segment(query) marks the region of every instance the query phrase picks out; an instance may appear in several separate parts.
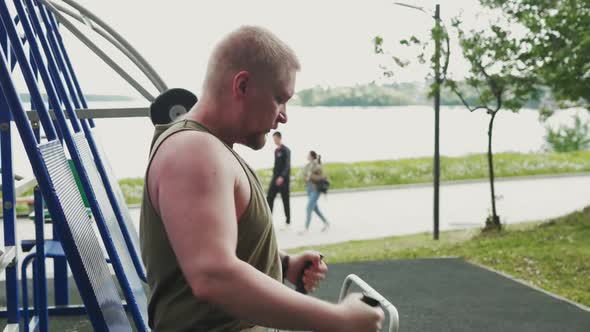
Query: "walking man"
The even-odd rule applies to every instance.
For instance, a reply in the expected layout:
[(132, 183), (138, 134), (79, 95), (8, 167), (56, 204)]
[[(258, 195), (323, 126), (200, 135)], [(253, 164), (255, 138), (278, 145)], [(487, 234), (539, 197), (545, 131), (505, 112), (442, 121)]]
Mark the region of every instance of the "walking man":
[(274, 161), (273, 173), (269, 189), (267, 195), (267, 200), (271, 210), (273, 211), (274, 200), (278, 192), (280, 193), (283, 203), (286, 220), (283, 229), (288, 229), (290, 225), (290, 197), (289, 199), (290, 191), (290, 152), (289, 148), (282, 144), (282, 134), (278, 131), (273, 132), (273, 138), (274, 142), (277, 147), (274, 153), (275, 158)]

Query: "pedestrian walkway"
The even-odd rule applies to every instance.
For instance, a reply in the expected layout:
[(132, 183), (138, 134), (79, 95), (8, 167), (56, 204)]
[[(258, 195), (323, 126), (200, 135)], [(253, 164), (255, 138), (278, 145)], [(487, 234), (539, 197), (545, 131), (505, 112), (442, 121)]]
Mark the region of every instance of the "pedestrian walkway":
[[(328, 232), (321, 233), (322, 224), (317, 216), (313, 216), (310, 232), (302, 236), (296, 233), (304, 228), (306, 197), (302, 196), (291, 198), (292, 227), (290, 231), (277, 231), (279, 242), (282, 248), (291, 248), (304, 245), (313, 245), (334, 243), (346, 241), (430, 232), (433, 228), (433, 189), (429, 187), (416, 187), (370, 191), (333, 193), (321, 197), (319, 205), (332, 224)], [(497, 210), (503, 223), (511, 224), (557, 217), (574, 211), (590, 204), (590, 174), (581, 176), (553, 177), (500, 181), (496, 182)], [(440, 231), (478, 227), (482, 227), (490, 209), (490, 195), (489, 182), (482, 182), (442, 185), (440, 191)], [(278, 229), (285, 218), (280, 199), (275, 201), (274, 220)]]
[[(297, 235), (304, 228), (306, 196), (291, 197), (292, 225), (289, 231), (279, 231), (284, 218), (282, 203), (277, 199), (275, 203), (274, 218), (280, 247), (286, 249), (309, 245), (329, 244), (353, 240), (369, 239), (390, 236), (432, 232), (432, 211), (433, 191), (431, 187), (416, 186), (382, 190), (341, 192), (322, 195), (319, 205), (332, 224), (331, 228), (326, 232), (321, 232), (322, 225), (317, 216), (313, 216), (310, 232), (304, 235)], [(560, 216), (582, 208), (590, 204), (590, 175), (537, 178), (497, 182), (496, 189), (498, 197), (497, 208), (503, 222), (510, 224), (545, 219)], [(490, 206), (489, 183), (484, 181), (472, 183), (441, 185), (440, 230), (447, 230), (482, 227)], [(34, 239), (34, 230), (32, 221), (22, 219), (17, 224), (18, 239)], [(139, 208), (130, 211), (137, 228), (139, 224)], [(46, 236), (51, 237), (51, 226), (46, 226)], [(48, 267), (49, 274), (52, 268), (51, 263)], [(0, 281), (5, 276), (0, 273)], [(0, 237), (3, 230), (0, 226)]]

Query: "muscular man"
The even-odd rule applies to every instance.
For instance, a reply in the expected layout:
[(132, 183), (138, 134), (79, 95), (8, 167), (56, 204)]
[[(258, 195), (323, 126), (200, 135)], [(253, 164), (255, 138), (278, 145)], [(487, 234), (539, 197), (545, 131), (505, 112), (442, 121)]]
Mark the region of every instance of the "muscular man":
[(328, 270), (317, 252), (307, 252), (289, 257), (279, 252), (270, 211), (263, 190), (254, 172), (232, 148), (234, 144), (243, 144), (256, 150), (264, 147), (267, 132), (287, 122), (286, 103), (294, 93), (295, 75), (300, 65), (292, 50), (269, 31), (256, 27), (242, 27), (226, 36), (215, 48), (210, 58), (200, 101), (180, 120), (156, 131), (147, 171), (141, 214), (141, 247), (150, 289), (149, 324), (154, 332), (175, 331), (267, 331), (266, 327), (283, 329), (346, 332), (378, 331), (384, 312), (361, 303), (359, 294), (350, 295), (343, 303), (337, 305), (300, 294), (283, 285), (282, 261), (288, 267), (284, 277), (294, 284), (306, 261), (313, 262), (303, 277), (306, 290), (314, 291)]
[(267, 200), (272, 213), (276, 195), (280, 192), (286, 219), (283, 229), (288, 229), (290, 222), (290, 172), (291, 168), (290, 161), (290, 149), (282, 143), (282, 134), (278, 131), (273, 132), (273, 138), (274, 142), (277, 147), (274, 152), (275, 157), (274, 162), (273, 173), (267, 195)]

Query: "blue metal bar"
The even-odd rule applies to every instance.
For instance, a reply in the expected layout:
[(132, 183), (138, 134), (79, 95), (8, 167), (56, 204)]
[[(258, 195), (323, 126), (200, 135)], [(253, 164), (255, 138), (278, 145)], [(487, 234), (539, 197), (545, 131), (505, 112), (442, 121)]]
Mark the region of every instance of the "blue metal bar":
[(68, 268), (67, 261), (65, 257), (55, 257), (54, 260), (54, 283), (55, 305), (60, 306), (69, 305), (69, 289)]
[[(7, 102), (2, 93), (0, 93), (0, 162), (2, 169), (2, 198), (4, 238), (4, 247), (16, 246), (16, 219), (15, 206), (16, 199), (14, 189), (14, 179), (12, 157), (11, 116)], [(17, 251), (15, 251), (14, 263), (8, 266), (5, 270), (5, 279), (7, 310), (7, 324), (18, 324), (20, 320), (18, 285), (17, 264), (18, 260)], [(1, 29), (0, 33), (4, 54), (8, 54), (10, 50), (5, 29)]]
[[(48, 173), (39, 151), (36, 147), (36, 141), (26, 115), (12, 81), (9, 69), (3, 57), (0, 57), (0, 84), (2, 91), (11, 110), (25, 149), (34, 173), (46, 201), (47, 206), (54, 220), (54, 227), (58, 227), (58, 232), (64, 243), (74, 244), (73, 234), (66, 224), (64, 212), (60, 208), (60, 203), (52, 188)], [(0, 16), (11, 41), (12, 45), (16, 52), (23, 61), (19, 61), (23, 74), (29, 83), (33, 82), (31, 70), (24, 58), (24, 52), (9, 13), (6, 3), (0, 0)], [(90, 315), (91, 321), (95, 330), (103, 331), (108, 328), (98, 302), (96, 298), (82, 297)], [(48, 112), (44, 107), (40, 93), (38, 87), (34, 86), (30, 91), (34, 99), (43, 106), (40, 110), (39, 116), (47, 126), (44, 131), (49, 140), (55, 140), (55, 135)], [(74, 274), (80, 292), (88, 294), (93, 292), (88, 275)], [(83, 266), (82, 259), (73, 246), (67, 246), (63, 248), (68, 255), (68, 259), (76, 266)], [(16, 303), (17, 299), (12, 300)]]
[[(56, 84), (60, 82), (59, 73), (54, 66), (49, 66), (49, 72), (43, 64), (43, 58), (35, 41), (35, 32), (32, 28), (26, 15), (27, 15), (20, 0), (14, 0), (15, 7), (21, 20), (21, 24), (25, 32), (25, 34), (30, 40), (29, 44), (30, 50), (36, 63), (43, 82), (45, 86), (51, 108), (57, 113), (58, 110), (62, 110), (60, 97), (58, 95), (55, 90)], [(80, 132), (80, 127), (79, 122), (75, 114), (74, 110), (70, 107), (69, 103), (65, 103), (66, 111), (70, 117), (70, 121), (75, 132)], [(49, 47), (43, 37), (43, 31), (37, 30), (39, 34), (39, 39), (44, 49)], [(17, 54), (17, 57), (20, 61), (26, 59), (26, 57), (19, 55), (17, 50), (18, 48), (11, 37), (11, 43)], [(51, 64), (51, 59), (46, 60)], [(62, 129), (66, 128), (62, 126)], [(22, 44), (20, 44), (22, 49)]]
[[(36, 259), (34, 267), (33, 280), (35, 287), (35, 300), (36, 322), (35, 326), (36, 330), (47, 331), (49, 330), (48, 320), (47, 285), (45, 240), (44, 235), (44, 206), (43, 197), (37, 185), (34, 192), (34, 204), (35, 216), (34, 220), (35, 228), (35, 247)], [(41, 143), (41, 129), (38, 122), (32, 124), (34, 134), (38, 143)], [(29, 57), (35, 78), (38, 78), (38, 69), (31, 51)], [(59, 127), (55, 126), (59, 137), (62, 137)], [(32, 102), (31, 104), (32, 110), (37, 109)], [(27, 282), (26, 277), (23, 282)], [(24, 326), (30, 326), (25, 324)]]
[[(69, 304), (69, 288), (68, 269), (67, 260), (65, 256), (59, 257), (54, 257), (53, 261), (54, 271), (54, 276), (53, 280), (54, 288), (54, 304), (57, 306), (65, 306)], [(63, 136), (61, 133), (61, 129), (58, 124), (54, 122), (54, 126), (55, 126), (61, 141), (63, 142)], [(59, 241), (59, 238), (55, 227), (52, 227), (52, 239)], [(32, 54), (30, 58), (33, 58)]]
[[(37, 272), (37, 268), (35, 262), (35, 260), (32, 260), (32, 265), (31, 263), (32, 269), (32, 277), (33, 293), (33, 297), (34, 315), (32, 320), (30, 321), (29, 326), (35, 326), (32, 330), (36, 332), (36, 329), (38, 325), (38, 321), (39, 321), (37, 317), (39, 305), (39, 298), (37, 290), (37, 286), (38, 278), (39, 274)], [(34, 320), (35, 324), (31, 324)], [(36, 260), (36, 253), (32, 253), (35, 254), (35, 258)], [(26, 320), (23, 321), (26, 323)]]
[[(81, 108), (80, 102), (78, 100), (76, 92), (69, 74), (64, 62), (61, 51), (59, 49), (58, 45), (49, 37), (49, 43), (51, 47), (51, 50), (54, 55), (57, 62), (58, 67), (64, 78), (69, 94), (70, 98), (74, 105), (77, 110)], [(42, 14), (42, 17), (45, 24), (47, 34), (51, 34), (51, 25), (47, 21), (47, 16), (43, 15), (45, 7), (40, 5), (38, 3), (39, 10)], [(41, 26), (35, 23), (36, 19), (37, 18), (32, 16), (37, 14), (30, 15), (34, 27), (39, 34), (38, 30)], [(30, 8), (30, 2), (26, 2), (27, 7)]]
[[(12, 157), (11, 123), (10, 125), (11, 116), (9, 108), (6, 100), (3, 94), (0, 94), (0, 161), (2, 169), (2, 201), (3, 211), (4, 247), (16, 246), (16, 224), (14, 183)], [(6, 279), (6, 291), (7, 309), (8, 313), (7, 320), (7, 324), (19, 323), (19, 304), (18, 283), (17, 268), (18, 256), (15, 256), (14, 261), (15, 263), (8, 266), (5, 271)], [(0, 58), (4, 61), (1, 55)]]
[[(14, 68), (16, 65), (16, 57), (13, 51), (11, 49), (11, 70), (14, 70)], [(16, 27), (19, 24), (20, 20), (20, 19), (17, 14), (17, 16), (14, 17), (14, 23)], [(24, 46), (26, 43), (26, 37), (22, 37), (21, 40)]]
[[(59, 316), (82, 316), (87, 314), (87, 311), (84, 305), (80, 305), (58, 306), (48, 306), (48, 313), (50, 317)], [(29, 308), (28, 310), (20, 309), (21, 318), (25, 311), (30, 315), (35, 313), (34, 308)], [(0, 311), (0, 319), (6, 318), (6, 311)], [(125, 304), (124, 306), (126, 310), (127, 309)]]
[[(79, 98), (83, 108), (88, 108), (88, 106), (80, 85), (72, 65), (61, 35), (59, 31), (57, 22), (54, 15), (43, 6), (40, 6), (40, 10), (46, 13), (50, 20), (51, 26), (53, 30), (55, 35), (62, 55), (66, 64), (72, 80), (76, 89)], [(95, 124), (93, 119), (89, 119), (90, 126), (94, 129)]]
[[(48, 309), (49, 316), (53, 317), (54, 316), (80, 316), (88, 314), (86, 308), (82, 305), (71, 305), (67, 306), (49, 306)], [(30, 308), (28, 310), (20, 309), (21, 316), (25, 311), (28, 311), (28, 314), (34, 314), (34, 308)], [(5, 309), (4, 311), (0, 310), (0, 319), (3, 319), (7, 317)], [(129, 312), (129, 308), (127, 304), (123, 302), (123, 306), (125, 311)]]
[[(66, 118), (60, 107), (54, 107), (54, 112), (58, 122), (63, 131), (65, 142), (81, 181), (82, 186), (88, 198), (92, 212), (96, 220), (96, 224), (102, 236), (103, 242), (110, 258), (113, 262), (113, 267), (127, 301), (131, 305), (132, 315), (138, 329), (142, 331), (149, 329), (143, 320), (139, 307), (125, 274), (123, 267), (114, 245), (104, 217), (98, 203), (72, 136), (69, 132)], [(53, 105), (60, 106), (56, 102), (56, 92), (48, 73), (45, 67), (41, 65), (43, 57), (41, 55), (25, 11), (20, 0), (15, 0), (14, 3), (26, 35), (29, 39), (29, 45), (34, 55), (47, 92)], [(0, 2), (0, 12), (12, 45), (19, 60), (19, 64), (23, 73), (27, 72), (25, 80), (32, 95), (40, 96), (39, 88), (31, 78), (31, 70), (26, 60), (22, 45), (18, 39), (14, 25), (6, 26), (8, 17), (10, 17), (7, 6), (4, 2)], [(48, 57), (49, 66), (51, 71), (57, 71), (57, 67), (53, 61), (52, 57)], [(40, 40), (44, 48), (50, 49), (44, 40), (43, 33), (39, 33)], [(44, 114), (48, 115), (47, 109), (43, 108), (38, 110), (39, 115)], [(72, 118), (76, 116), (72, 109)], [(69, 103), (65, 103), (67, 111)]]
[[(93, 134), (86, 121), (82, 119), (81, 123), (100, 176), (105, 187), (108, 199), (113, 209), (136, 271), (142, 280), (146, 281), (146, 277), (143, 264), (140, 258), (140, 254), (136, 249), (131, 238), (129, 231), (113, 189), (103, 161), (99, 153)], [(41, 41), (50, 67), (55, 66), (54, 57), (62, 70), (63, 74), (70, 91), (71, 98), (74, 102), (78, 99), (72, 85), (69, 83), (71, 79), (66, 67), (55, 36), (56, 32), (52, 26), (44, 6), (40, 6), (39, 11), (44, 22), (47, 34), (44, 34), (38, 18), (35, 13), (32, 0), (25, 0), (29, 11), (31, 20)], [(68, 96), (60, 80), (57, 85), (59, 91), (62, 96), (62, 100), (66, 101), (66, 109)], [(52, 48), (46, 47), (47, 43), (44, 39), (46, 35)], [(51, 50), (59, 52), (54, 56), (51, 52)], [(57, 68), (54, 68), (53, 73), (58, 72)], [(58, 81), (59, 77), (55, 79)]]
[(45, 250), (44, 227), (44, 209), (43, 198), (38, 186), (36, 186), (34, 191), (35, 209), (35, 230), (36, 252), (37, 259), (35, 260), (36, 272), (35, 284), (37, 288), (38, 299), (36, 309), (39, 320), (39, 329), (42, 331), (48, 331), (47, 294), (47, 286), (45, 260)]
[[(12, 23), (8, 9), (5, 3), (0, 2), (0, 6), (3, 23), (12, 45), (11, 49), (15, 50), (17, 56), (23, 59), (20, 67), (26, 67), (26, 70), (22, 70), (22, 74), (27, 82), (36, 82), (31, 68), (25, 60), (26, 57), (16, 29)], [(56, 133), (51, 123), (51, 119), (48, 112), (39, 112), (39, 118), (43, 124), (45, 133), (48, 140), (54, 140), (56, 137)], [(42, 96), (39, 89), (29, 89), (31, 99), (40, 110), (44, 108), (44, 104)], [(30, 133), (30, 138), (34, 141), (34, 137), (30, 127), (28, 129), (27, 137)], [(7, 29), (6, 22), (10, 22), (12, 29)], [(19, 43), (20, 47), (15, 47), (15, 43)], [(20, 100), (17, 99), (21, 108)], [(6, 96), (6, 97), (9, 102), (9, 96)], [(11, 79), (10, 76), (6, 79)]]
[[(45, 259), (45, 252), (43, 228), (41, 228), (41, 242), (39, 239), (39, 217), (43, 222), (43, 210), (44, 208), (42, 196), (37, 185), (34, 189), (34, 206), (35, 216), (34, 220), (35, 230), (35, 251), (30, 254), (35, 256), (32, 266), (32, 276), (33, 292), (35, 315), (34, 319), (28, 324), (28, 317), (24, 317), (24, 325), (25, 329), (33, 327), (34, 332), (40, 327), (40, 321), (39, 317), (47, 317), (46, 312), (43, 312), (42, 295), (47, 293), (46, 286)], [(32, 125), (36, 141), (41, 144), (41, 131), (38, 123)], [(34, 75), (37, 79), (38, 70), (34, 61), (30, 61), (33, 69)], [(27, 283), (26, 273), (22, 278), (22, 282)], [(28, 302), (23, 300), (26, 304), (23, 305), (24, 308), (28, 307)], [(26, 294), (26, 288), (23, 288), (23, 294)], [(36, 262), (43, 266), (37, 266)], [(47, 319), (45, 319), (45, 326), (47, 323)], [(36, 108), (32, 104), (32, 109)], [(34, 59), (31, 55), (30, 60)], [(22, 265), (26, 268), (27, 264)]]
[(8, 54), (9, 50), (9, 48), (8, 39), (5, 31), (3, 27), (0, 24), (0, 42), (4, 54)]
[[(28, 286), (27, 281), (28, 278), (27, 275), (27, 267), (31, 261), (37, 257), (36, 253), (31, 253), (25, 257), (22, 262), (21, 269), (21, 278), (23, 301), (23, 308), (28, 309), (29, 307)], [(29, 332), (29, 310), (22, 310), (21, 312), (23, 317), (24, 324), (23, 324), (25, 332)], [(35, 285), (35, 278), (33, 278), (33, 285)]]

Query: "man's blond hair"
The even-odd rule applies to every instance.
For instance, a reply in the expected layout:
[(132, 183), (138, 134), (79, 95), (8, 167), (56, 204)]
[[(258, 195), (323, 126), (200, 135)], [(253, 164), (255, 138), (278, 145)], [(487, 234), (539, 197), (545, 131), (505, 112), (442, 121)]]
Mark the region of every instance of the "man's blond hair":
[(205, 90), (212, 89), (215, 94), (224, 91), (223, 81), (239, 71), (248, 71), (254, 74), (262, 74), (271, 78), (282, 79), (287, 73), (300, 70), (300, 63), (293, 50), (270, 31), (264, 28), (253, 26), (242, 26), (228, 35), (217, 44), (209, 60), (204, 85)]

